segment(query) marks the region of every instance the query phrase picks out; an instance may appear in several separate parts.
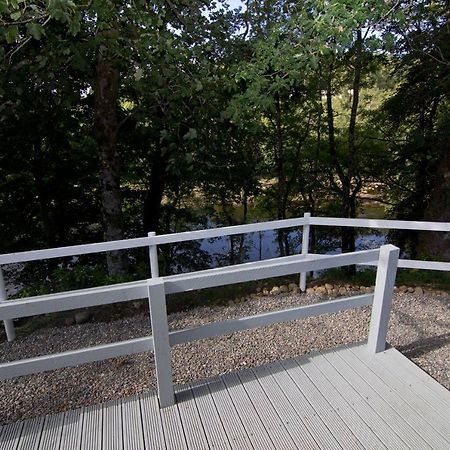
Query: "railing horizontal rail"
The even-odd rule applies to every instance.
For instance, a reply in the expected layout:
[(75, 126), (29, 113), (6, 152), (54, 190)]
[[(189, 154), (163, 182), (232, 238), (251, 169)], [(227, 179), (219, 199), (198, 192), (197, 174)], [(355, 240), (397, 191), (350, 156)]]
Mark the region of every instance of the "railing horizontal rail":
[[(316, 270), (374, 261), (378, 258), (379, 250), (367, 250), (349, 254), (331, 255), (296, 255), (220, 268), (206, 270), (184, 274), (162, 277), (165, 283), (166, 294), (170, 294), (255, 280), (287, 275), (296, 274), (303, 270)], [(4, 302), (0, 302), (0, 320), (5, 320), (42, 314), (71, 310), (85, 307), (102, 305), (144, 298), (148, 295), (147, 286), (160, 278), (151, 279), (72, 291), (26, 298)]]
[[(375, 261), (379, 256), (379, 250), (367, 250), (352, 253), (333, 255), (296, 255), (289, 257), (282, 257), (271, 260), (270, 266), (267, 262), (259, 263), (249, 263), (217, 269), (212, 269), (163, 278), (165, 284), (166, 294), (169, 294), (232, 284), (281, 276), (296, 274), (302, 271), (313, 271), (362, 263)], [(150, 283), (155, 280), (149, 280)]]
[(147, 337), (139, 338), (75, 350), (16, 361), (0, 364), (0, 379), (13, 378), (11, 377), (22, 376), (77, 365), (85, 363), (89, 363), (126, 355), (153, 351), (153, 337)]
[[(442, 262), (430, 261), (416, 260), (398, 259), (398, 268), (417, 269), (429, 270), (442, 271), (450, 271), (450, 262)], [(378, 264), (375, 262), (370, 262), (368, 263), (363, 263), (360, 265), (371, 266), (375, 266)]]
[(450, 222), (436, 222), (414, 221), (391, 220), (365, 219), (336, 218), (326, 217), (310, 217), (310, 225), (329, 226), (339, 226), (348, 227), (367, 228), (390, 229), (398, 229), (424, 231), (431, 231), (450, 232)]
[(92, 306), (96, 306), (121, 302), (131, 300), (141, 299), (147, 297), (147, 280), (143, 280), (127, 283), (123, 283), (94, 288), (63, 292), (56, 294), (43, 295), (4, 302), (0, 302), (0, 320), (11, 319), (55, 312), (66, 311)]
[(188, 329), (170, 332), (169, 337), (170, 345), (172, 346), (201, 339), (216, 337), (250, 329), (289, 321), (324, 314), (329, 314), (345, 310), (371, 305), (373, 301), (373, 294), (367, 294), (335, 300), (323, 302), (316, 304), (298, 307), (265, 313), (257, 315), (208, 324)]
[(216, 228), (153, 236), (97, 243), (79, 245), (14, 253), (0, 255), (0, 265), (64, 257), (136, 248), (187, 241), (206, 239), (224, 236), (285, 228), (296, 227), (302, 226), (305, 222), (304, 218), (289, 219), (272, 221)]

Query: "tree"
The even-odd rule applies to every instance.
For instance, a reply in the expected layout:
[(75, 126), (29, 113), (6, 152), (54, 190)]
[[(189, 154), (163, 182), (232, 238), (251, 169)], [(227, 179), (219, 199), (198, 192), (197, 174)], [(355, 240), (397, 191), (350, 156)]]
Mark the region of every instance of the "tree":
[[(388, 180), (393, 184), (388, 194), (395, 204), (394, 213), (403, 219), (412, 220), (425, 220), (448, 221), (450, 217), (449, 200), (450, 196), (448, 147), (450, 142), (448, 128), (449, 121), (450, 81), (449, 70), (450, 64), (449, 25), (448, 2), (433, 2), (425, 1), (405, 5), (403, 19), (391, 22), (391, 30), (396, 39), (396, 56), (395, 73), (402, 77), (395, 94), (385, 102), (386, 122), (391, 124), (387, 131), (396, 138), (398, 143), (392, 149), (392, 157)], [(420, 251), (435, 257), (448, 258), (450, 251), (449, 238), (442, 239), (442, 235), (437, 236), (433, 233), (416, 233), (406, 232), (400, 234), (400, 241), (413, 257)]]

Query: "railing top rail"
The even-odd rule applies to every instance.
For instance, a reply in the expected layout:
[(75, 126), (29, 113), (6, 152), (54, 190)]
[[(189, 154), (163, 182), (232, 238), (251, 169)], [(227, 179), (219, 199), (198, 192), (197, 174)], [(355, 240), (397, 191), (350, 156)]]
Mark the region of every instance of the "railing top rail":
[(310, 225), (329, 226), (337, 226), (354, 227), (367, 228), (390, 229), (398, 229), (424, 231), (431, 231), (450, 232), (450, 222), (436, 222), (414, 221), (371, 219), (356, 219), (344, 218), (322, 217), (311, 217), (310, 222), (309, 220)]
[(62, 257), (66, 257), (105, 252), (166, 244), (186, 241), (206, 239), (224, 236), (270, 230), (303, 226), (306, 221), (303, 217), (299, 218), (262, 222), (240, 225), (199, 230), (145, 237), (71, 246), (55, 248), (12, 253), (0, 255), (0, 265), (41, 260)]
[(321, 226), (338, 226), (368, 228), (391, 229), (450, 232), (450, 222), (403, 221), (395, 220), (357, 219), (322, 217), (299, 218), (287, 219), (208, 229), (120, 240), (47, 249), (19, 252), (0, 255), (0, 265), (24, 262), (105, 252), (128, 249), (187, 241), (205, 239), (247, 233), (303, 226), (307, 224)]

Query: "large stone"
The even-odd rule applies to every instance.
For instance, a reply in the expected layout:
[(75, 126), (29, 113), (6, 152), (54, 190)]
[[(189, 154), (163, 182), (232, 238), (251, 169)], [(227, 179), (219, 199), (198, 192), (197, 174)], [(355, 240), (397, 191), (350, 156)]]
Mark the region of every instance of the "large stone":
[(282, 294), (283, 293), (288, 293), (289, 291), (289, 289), (287, 285), (281, 285), (279, 288)]
[(327, 291), (325, 287), (323, 286), (318, 286), (316, 289), (316, 293), (323, 295), (327, 293)]
[(275, 286), (271, 289), (270, 294), (273, 295), (279, 295), (281, 292), (280, 288), (277, 286)]
[(423, 295), (424, 293), (423, 289), (419, 286), (415, 288), (414, 293), (414, 294), (419, 295)]
[(327, 283), (326, 282), (325, 287), (327, 290), (327, 291), (331, 291), (333, 289), (333, 285)]
[(296, 291), (298, 289), (298, 285), (295, 283), (290, 283), (288, 286), (289, 290), (292, 291)]

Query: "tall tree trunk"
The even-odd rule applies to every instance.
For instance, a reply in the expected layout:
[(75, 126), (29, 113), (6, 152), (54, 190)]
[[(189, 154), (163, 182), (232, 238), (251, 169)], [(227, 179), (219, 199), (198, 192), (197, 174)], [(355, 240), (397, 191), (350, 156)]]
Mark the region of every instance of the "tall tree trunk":
[[(450, 222), (450, 152), (444, 150), (441, 155), (438, 171), (439, 177), (436, 186), (432, 191), (430, 196), (430, 200), (424, 216), (424, 220), (435, 221)], [(450, 233), (434, 232), (422, 232), (419, 236), (419, 250), (437, 260), (441, 260), (446, 261), (450, 260)], [(450, 139), (448, 144), (450, 148)]]
[[(102, 211), (104, 226), (104, 237), (107, 241), (123, 239), (123, 226), (122, 201), (120, 187), (120, 161), (117, 146), (119, 127), (117, 115), (119, 88), (119, 70), (115, 61), (110, 58), (108, 45), (104, 43), (99, 46), (97, 56), (96, 76), (94, 86), (94, 129), (98, 147), (101, 170), (101, 180), (102, 190), (101, 194), (102, 204)], [(127, 260), (124, 251), (114, 251), (107, 254), (108, 271), (110, 275), (117, 275), (127, 273)], [(103, 32), (106, 41), (109, 37), (107, 32)]]
[[(355, 160), (356, 156), (356, 127), (362, 71), (363, 57), (363, 42), (361, 30), (357, 30), (357, 35), (355, 44), (354, 65), (354, 76), (352, 90), (352, 102), (350, 118), (348, 130), (348, 164), (346, 181), (343, 192), (343, 206), (346, 212), (346, 217), (351, 218), (356, 218), (356, 196), (361, 187), (361, 183), (357, 179), (358, 174), (356, 173), (357, 165)], [(356, 235), (354, 227), (347, 227), (343, 230), (342, 239), (342, 252), (355, 252), (355, 241)], [(356, 266), (352, 265), (347, 267), (345, 271), (349, 275), (354, 275), (356, 272)]]
[[(274, 146), (276, 167), (277, 183), (277, 219), (281, 220), (286, 218), (287, 192), (287, 184), (284, 166), (284, 143), (282, 125), (282, 113), (281, 102), (278, 96), (276, 96), (275, 132)], [(286, 233), (284, 229), (279, 229), (277, 233), (277, 238), (280, 254), (282, 256), (288, 255), (289, 250), (287, 244)]]
[(52, 222), (49, 206), (50, 205), (47, 185), (46, 187), (44, 179), (45, 178), (44, 171), (45, 164), (42, 153), (42, 139), (37, 136), (32, 145), (33, 151), (32, 170), (36, 188), (42, 234), (44, 239), (45, 245), (48, 247), (55, 247), (57, 244), (56, 237), (54, 231), (53, 220)]
[(152, 231), (158, 232), (161, 213), (161, 207), (167, 180), (167, 157), (163, 157), (162, 149), (158, 146), (153, 156), (151, 176), (149, 182), (149, 189), (144, 200), (143, 223), (145, 233)]

